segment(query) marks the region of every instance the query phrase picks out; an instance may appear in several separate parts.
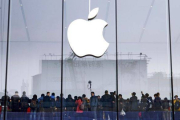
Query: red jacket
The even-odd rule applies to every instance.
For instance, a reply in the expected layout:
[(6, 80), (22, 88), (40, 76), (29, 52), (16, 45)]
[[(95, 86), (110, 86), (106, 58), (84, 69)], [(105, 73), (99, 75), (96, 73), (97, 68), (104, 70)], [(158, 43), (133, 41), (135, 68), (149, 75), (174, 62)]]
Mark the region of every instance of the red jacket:
[(79, 113), (83, 113), (83, 110), (80, 110), (80, 107), (83, 102), (82, 103), (81, 99), (77, 100), (76, 100), (75, 104), (76, 102), (77, 106), (76, 112)]

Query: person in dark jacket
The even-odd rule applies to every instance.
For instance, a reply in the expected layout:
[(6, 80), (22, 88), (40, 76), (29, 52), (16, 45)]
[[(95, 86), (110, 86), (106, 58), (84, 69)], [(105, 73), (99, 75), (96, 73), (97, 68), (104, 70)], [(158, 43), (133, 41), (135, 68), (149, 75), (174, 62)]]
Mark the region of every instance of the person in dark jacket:
[(31, 111), (30, 120), (34, 120), (32, 119), (36, 120), (36, 115), (38, 104), (37, 95), (35, 95), (37, 94), (33, 95), (33, 99), (32, 97), (30, 105)]
[(162, 110), (162, 104), (161, 100), (160, 95), (161, 94), (157, 93), (155, 98), (154, 101), (154, 109), (157, 111)]
[(114, 111), (116, 111), (116, 96), (115, 98), (116, 94), (115, 96), (116, 93), (114, 92), (110, 92), (110, 102), (111, 106), (110, 107), (110, 111), (111, 111), (109, 116), (110, 118), (110, 120), (115, 120), (117, 115), (116, 114)]
[(53, 108), (54, 110), (55, 104), (55, 93), (52, 93), (50, 97), (51, 99), (51, 108)]
[(21, 112), (27, 112), (27, 109), (29, 106), (28, 102), (29, 104), (29, 99), (26, 95), (26, 92), (24, 91), (20, 101), (21, 101)]
[[(1, 108), (2, 106), (1, 111), (1, 120), (3, 120), (4, 113), (5, 103), (6, 102), (6, 109), (7, 111), (10, 106), (10, 98), (7, 94), (9, 92), (6, 92), (6, 96), (7, 97), (3, 96), (2, 95), (1, 102)], [(6, 98), (6, 100), (4, 99)]]
[(77, 96), (74, 96), (74, 101), (73, 108), (74, 106), (74, 111), (76, 111), (77, 105), (75, 103), (78, 98)]
[(103, 110), (105, 114), (105, 119), (107, 120), (108, 118), (109, 113), (111, 104), (110, 99), (111, 101), (111, 96), (109, 95), (107, 90), (106, 90), (104, 95), (102, 96), (101, 100), (103, 108)]
[(11, 97), (12, 103), (12, 112), (19, 112), (20, 108), (20, 98), (18, 94), (18, 91), (17, 91), (14, 93), (16, 94)]
[(97, 119), (99, 120), (103, 120), (103, 110), (102, 105), (101, 98), (98, 94), (97, 98), (98, 100), (97, 112), (98, 110)]
[(132, 96), (130, 99), (131, 109), (133, 111), (137, 111), (138, 109), (138, 98), (136, 97), (136, 93), (134, 92), (133, 91)]
[(164, 98), (164, 102), (162, 103), (163, 111), (163, 120), (170, 120), (171, 118), (170, 117), (170, 113), (169, 109), (170, 105), (169, 107), (169, 102), (167, 98)]
[(73, 108), (74, 100), (73, 100), (71, 95), (69, 94), (67, 98), (66, 99), (66, 110), (69, 111), (73, 111)]
[(118, 97), (118, 101), (119, 105), (118, 103), (119, 107), (118, 105), (119, 108), (118, 109), (120, 113), (123, 109), (124, 111), (124, 105), (125, 107), (124, 102), (124, 100), (121, 94), (120, 93)]
[(153, 101), (151, 95), (150, 97), (148, 93), (145, 94), (145, 95), (147, 99), (147, 104), (146, 111), (149, 111), (153, 109)]
[(130, 99), (127, 99), (124, 104), (125, 104), (125, 111), (127, 112), (131, 110), (131, 108)]
[(98, 101), (97, 97), (96, 97), (94, 92), (91, 92), (91, 96), (90, 101), (91, 111), (93, 112), (94, 118), (96, 120), (97, 120), (97, 111)]
[(43, 99), (45, 95), (43, 94), (42, 93), (40, 98), (38, 98), (38, 112), (43, 112)]
[(63, 111), (67, 110), (66, 109), (66, 101), (64, 97), (63, 98), (63, 94), (60, 94), (60, 98), (59, 99), (61, 104), (62, 101), (62, 106), (61, 106)]
[(73, 114), (72, 110), (73, 112), (74, 108), (73, 109), (74, 102), (71, 95), (69, 94), (67, 98), (66, 99), (66, 111), (68, 111), (67, 114), (68, 117), (70, 118)]
[(46, 96), (43, 98), (43, 104), (44, 112), (50, 112), (51, 110), (50, 111), (51, 103), (50, 92), (47, 92)]

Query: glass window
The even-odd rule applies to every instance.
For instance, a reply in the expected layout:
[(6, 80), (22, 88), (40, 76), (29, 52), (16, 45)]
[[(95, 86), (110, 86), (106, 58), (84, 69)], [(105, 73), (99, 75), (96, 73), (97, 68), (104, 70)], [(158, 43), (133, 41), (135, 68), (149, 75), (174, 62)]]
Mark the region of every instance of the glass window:
[(8, 6), (7, 2), (4, 0), (2, 0), (0, 3), (0, 111), (1, 111), (0, 115), (0, 119), (3, 119), (4, 114), (5, 100), (5, 86), (6, 64), (6, 56), (7, 40), (7, 23), (8, 17), (7, 15), (8, 9), (7, 5)]
[(180, 34), (179, 30), (180, 32), (179, 26), (180, 28), (179, 19), (180, 19), (178, 15), (177, 17), (177, 13), (180, 9), (179, 7), (180, 3), (179, 1), (175, 0), (176, 1), (172, 1), (170, 2), (171, 12), (171, 23), (172, 39), (172, 59), (173, 75), (173, 83), (174, 99), (173, 97), (174, 101), (173, 100), (174, 104), (174, 108), (175, 112), (174, 111), (175, 120), (178, 120), (180, 115), (179, 111), (180, 109), (178, 106), (179, 99), (180, 93), (179, 95), (180, 91), (179, 87), (180, 83), (179, 81), (180, 79), (180, 75), (179, 77), (180, 73), (179, 71), (180, 69), (179, 70), (180, 65), (179, 62), (180, 58), (179, 53), (180, 47), (179, 49), (180, 45)]
[[(110, 117), (110, 119), (116, 119), (117, 114), (116, 111), (116, 104), (114, 91), (116, 91), (116, 59), (115, 50), (116, 46), (115, 41), (116, 41), (115, 36), (115, 23), (114, 0), (98, 0), (100, 1), (91, 0), (89, 4), (89, 0), (78, 0), (74, 1), (70, 0), (65, 0), (65, 13), (64, 20), (65, 18), (64, 26), (65, 32), (63, 48), (63, 81), (64, 109), (63, 107), (64, 113), (64, 119), (71, 117), (87, 119), (102, 119), (103, 117), (107, 119)], [(83, 24), (87, 26), (92, 22), (101, 19), (107, 22), (108, 26), (104, 28), (103, 37), (104, 35), (105, 40), (109, 43), (109, 47), (103, 56), (99, 58), (91, 57), (93, 56), (88, 56), (80, 58), (75, 55), (72, 50), (68, 42), (67, 35), (66, 36), (70, 23), (77, 19), (84, 19)], [(88, 15), (90, 11), (98, 7), (99, 11), (97, 15), (94, 19), (88, 21)], [(95, 49), (94, 46), (90, 46), (92, 50)], [(97, 25), (94, 29), (99, 29)], [(88, 27), (83, 30), (87, 31)], [(84, 108), (81, 107), (83, 103)], [(83, 27), (80, 24), (79, 27)], [(90, 37), (89, 35), (85, 37)], [(83, 45), (79, 47), (83, 47)], [(98, 102), (95, 101), (98, 100)]]
[[(136, 1), (126, 0), (118, 1), (118, 61), (119, 89), (119, 106), (120, 118), (125, 118), (128, 116), (134, 119), (140, 118), (144, 119), (148, 119), (154, 117), (153, 119), (170, 119), (171, 117), (171, 109), (170, 111), (172, 97), (171, 88), (169, 53), (169, 38), (168, 36), (169, 32), (168, 25), (168, 21), (167, 2), (162, 0), (150, 0), (146, 1), (142, 0)], [(163, 112), (163, 116), (161, 111), (166, 111), (168, 112)], [(124, 113), (127, 116), (123, 116)]]
[[(15, 118), (32, 119), (37, 118), (41, 119), (44, 118), (51, 119), (52, 115), (51, 112), (54, 111), (54, 117), (60, 118), (60, 108), (59, 104), (60, 100), (59, 98), (61, 91), (61, 46), (62, 26), (61, 1), (57, 0), (53, 1), (43, 0), (38, 1), (34, 0), (29, 1), (20, 0), (16, 1), (11, 1), (11, 9), (10, 50), (9, 58), (8, 79), (7, 88), (8, 94), (11, 100), (9, 103), (9, 108), (7, 112), (7, 119)], [(27, 113), (30, 112), (30, 114)]]

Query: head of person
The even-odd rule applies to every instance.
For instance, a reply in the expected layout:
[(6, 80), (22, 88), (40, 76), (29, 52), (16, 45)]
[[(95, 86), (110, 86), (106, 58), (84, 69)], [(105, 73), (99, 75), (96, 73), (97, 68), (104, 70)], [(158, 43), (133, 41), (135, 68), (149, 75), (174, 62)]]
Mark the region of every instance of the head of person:
[(108, 90), (107, 91), (106, 89), (105, 94), (108, 94)]
[(55, 96), (55, 93), (50, 94), (53, 96)]
[(147, 97), (149, 97), (149, 94), (147, 93), (144, 95)]
[(47, 92), (47, 96), (50, 96), (50, 92)]
[(18, 91), (15, 91), (15, 95), (18, 95)]
[(119, 98), (122, 98), (122, 94), (119, 94)]
[(74, 99), (77, 100), (77, 96), (74, 96)]
[(178, 99), (178, 95), (175, 95), (174, 99), (175, 98), (177, 101)]
[(100, 96), (98, 94), (97, 98), (100, 99)]
[(135, 96), (137, 94), (134, 92), (133, 91), (132, 96)]
[(154, 94), (154, 98), (158, 97), (157, 96), (157, 94)]
[(46, 95), (42, 94), (41, 93), (41, 97), (44, 97)]
[(33, 96), (33, 100), (37, 100), (37, 95), (35, 93)]
[(69, 99), (72, 98), (71, 94), (69, 94), (68, 97)]
[(160, 93), (158, 91), (157, 96), (160, 97)]
[(60, 97), (63, 97), (63, 94), (60, 94)]
[(81, 100), (82, 101), (81, 95), (80, 97), (79, 95), (78, 100)]
[(114, 91), (114, 95), (116, 95), (116, 91)]
[(168, 100), (165, 96), (164, 101), (167, 102), (168, 102)]
[(81, 96), (84, 98), (87, 96), (84, 94)]
[(59, 101), (59, 98), (61, 97), (57, 96), (56, 99), (56, 101)]
[(91, 92), (91, 96), (95, 96), (95, 93), (93, 92)]
[(23, 95), (26, 95), (26, 93), (27, 92), (23, 91)]

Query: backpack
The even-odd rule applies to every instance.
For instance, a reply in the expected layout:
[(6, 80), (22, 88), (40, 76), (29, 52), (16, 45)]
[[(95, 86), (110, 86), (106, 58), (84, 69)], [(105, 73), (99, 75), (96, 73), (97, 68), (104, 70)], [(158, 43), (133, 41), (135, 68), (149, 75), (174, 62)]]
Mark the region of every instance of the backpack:
[(30, 104), (31, 109), (32, 108), (36, 108), (37, 107), (36, 102), (36, 100), (32, 100)]
[(84, 104), (82, 103), (79, 107), (80, 110), (84, 110)]
[(176, 101), (174, 106), (176, 111), (177, 110), (180, 108), (180, 102), (178, 101)]
[(24, 108), (28, 108), (28, 98), (24, 97), (22, 98), (21, 99), (21, 107)]

